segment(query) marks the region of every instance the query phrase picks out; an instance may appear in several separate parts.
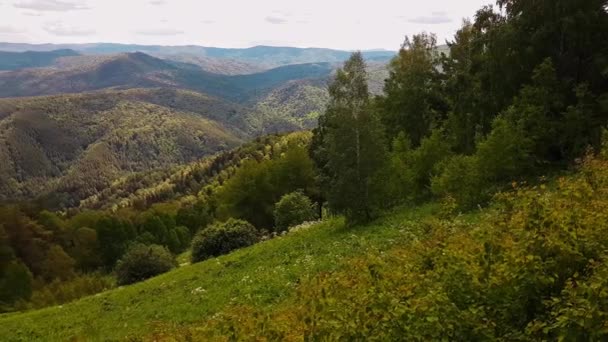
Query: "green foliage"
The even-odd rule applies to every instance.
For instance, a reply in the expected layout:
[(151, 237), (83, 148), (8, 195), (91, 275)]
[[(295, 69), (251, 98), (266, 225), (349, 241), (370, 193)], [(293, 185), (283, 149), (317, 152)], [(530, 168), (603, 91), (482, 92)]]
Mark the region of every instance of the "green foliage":
[(307, 129), (315, 126), (318, 118), (318, 113), (322, 112), (329, 98), (328, 92), (323, 81), (307, 79), (290, 82), (274, 90), (256, 104), (256, 110), (251, 113), (249, 121), (253, 123), (257, 131), (266, 134), (305, 128)]
[(44, 273), (41, 275), (49, 281), (55, 279), (66, 280), (71, 278), (75, 275), (74, 268), (76, 263), (75, 260), (66, 253), (63, 248), (57, 245), (52, 245), (47, 252), (44, 263)]
[(503, 187), (511, 181), (516, 181), (534, 172), (535, 168), (534, 160), (531, 154), (532, 146), (532, 139), (524, 133), (521, 126), (513, 124), (500, 115), (494, 120), (493, 129), (486, 139), (478, 143), (476, 154), (471, 156), (463, 155), (454, 156), (441, 166), (440, 171), (433, 179), (431, 188), (434, 194), (440, 197), (449, 196), (453, 197), (461, 208), (468, 209), (486, 204), (494, 191)]
[(438, 69), (439, 61), (437, 54), (436, 37), (431, 34), (422, 34), (413, 36), (411, 40), (407, 37), (397, 57), (392, 60), (389, 67), (390, 75), (385, 84), (384, 91), (385, 95), (381, 97), (380, 104), (382, 117), (389, 139), (395, 139), (400, 132), (405, 132), (411, 140), (414, 147), (418, 147), (423, 138), (427, 136), (434, 125), (438, 124), (445, 114), (447, 107), (441, 93), (440, 84), (441, 75)]
[(337, 73), (329, 88), (330, 100), (326, 111), (319, 120), (319, 126), (314, 132), (311, 154), (321, 174), (321, 185), (331, 210), (337, 213), (345, 214), (350, 222), (369, 221), (377, 204), (372, 200), (375, 198), (371, 192), (375, 185), (376, 175), (382, 167), (384, 152), (383, 130), (376, 114), (370, 103), (365, 65), (361, 53), (354, 53), (351, 57)]
[(82, 271), (91, 271), (101, 267), (102, 262), (98, 253), (99, 249), (99, 246), (97, 238), (97, 230), (84, 226), (76, 228), (73, 232), (73, 246), (68, 250), (70, 255), (76, 260), (76, 268)]
[(286, 230), (290, 227), (305, 222), (314, 220), (316, 217), (316, 208), (309, 198), (301, 192), (295, 192), (284, 195), (275, 205), (274, 213), (275, 223), (275, 231), (281, 232)]
[(13, 261), (3, 265), (0, 269), (0, 311), (4, 311), (11, 308), (16, 302), (29, 300), (32, 294), (32, 275), (28, 268), (22, 263), (17, 261)]
[(479, 161), (476, 156), (471, 156), (457, 155), (449, 159), (441, 166), (442, 172), (433, 178), (431, 186), (432, 191), (437, 197), (444, 198), (452, 198), (461, 209), (470, 209), (486, 203), (489, 198), (488, 189), (488, 185), (485, 181), (485, 175), (480, 173)]
[(518, 187), (515, 191), (499, 196), (494, 207), (475, 220), (459, 218), (443, 220), (432, 218), (417, 222), (418, 228), (409, 230), (416, 237), (387, 251), (366, 250), (365, 255), (351, 259), (338, 271), (321, 273), (299, 285), (295, 300), (268, 310), (247, 306), (236, 305), (203, 323), (176, 335), (210, 340), (226, 335), (236, 340), (246, 338), (292, 340), (302, 339), (321, 340), (515, 340), (523, 341), (552, 340), (585, 341), (606, 339), (605, 319), (608, 314), (605, 286), (606, 280), (607, 215), (608, 161), (587, 158), (577, 175), (557, 180), (555, 186)]
[(189, 230), (191, 234), (195, 234), (199, 230), (203, 229), (213, 221), (213, 218), (207, 205), (203, 202), (198, 202), (191, 206), (184, 206), (180, 208), (176, 216), (176, 224), (184, 226)]
[(245, 161), (235, 173), (218, 191), (213, 201), (218, 205), (217, 213), (218, 217), (224, 219), (231, 217), (243, 219), (252, 223), (255, 227), (268, 229), (272, 227), (274, 222), (273, 212), (275, 203), (285, 194), (301, 189), (308, 194), (316, 194), (314, 167), (306, 149), (298, 145), (288, 146), (284, 153), (273, 159), (264, 159), (260, 161), (252, 160)]
[(249, 246), (257, 242), (260, 238), (260, 234), (252, 225), (245, 221), (233, 219), (227, 221), (222, 223), (216, 223), (197, 233), (193, 239), (192, 244), (192, 262), (199, 262), (209, 258), (219, 256), (230, 252), (237, 249)]
[(167, 272), (177, 266), (174, 256), (163, 246), (155, 245), (151, 245), (135, 244), (129, 248), (127, 252), (121, 258), (116, 267), (117, 281), (119, 285), (126, 285), (141, 281), (158, 275)]
[(99, 243), (100, 253), (102, 259), (105, 267), (109, 269), (113, 268), (115, 264), (125, 252), (127, 250), (129, 243), (135, 239), (136, 235), (134, 228), (129, 222), (122, 221), (114, 217), (106, 217), (99, 221), (96, 226), (96, 230)]
[[(294, 297), (298, 282), (320, 272), (330, 272), (342, 267), (344, 261), (362, 254), (362, 249), (387, 250), (400, 241), (410, 241), (412, 224), (435, 212), (435, 206), (428, 205), (420, 208), (402, 208), (379, 222), (352, 230), (345, 228), (343, 218), (332, 218), (304, 229), (236, 251), (227, 255), (175, 269), (170, 272), (143, 282), (98, 294), (63, 306), (19, 313), (0, 317), (0, 325), (7, 330), (7, 339), (44, 339), (50, 341), (62, 341), (68, 338), (95, 339), (98, 335), (101, 339), (183, 339), (178, 335), (170, 335), (177, 329), (205, 320), (222, 311), (230, 302), (272, 308)], [(167, 334), (154, 338), (147, 335), (156, 331)], [(134, 304), (139, 309), (133, 310)]]
[(66, 281), (62, 281), (57, 279), (34, 290), (27, 306), (34, 308), (42, 308), (50, 306), (58, 305), (70, 302), (80, 298), (96, 294), (113, 288), (116, 282), (114, 276), (106, 275), (98, 273), (91, 273), (78, 275)]
[(378, 196), (382, 196), (386, 207), (406, 202), (417, 202), (428, 200), (431, 194), (430, 189), (431, 179), (438, 173), (443, 162), (452, 156), (452, 152), (443, 132), (435, 129), (428, 137), (424, 137), (419, 147), (412, 149), (410, 139), (402, 132), (394, 140), (388, 156), (388, 161), (379, 177), (378, 186), (375, 191)]
[(189, 241), (190, 231), (184, 231), (183, 226), (177, 227), (175, 217), (170, 215), (156, 212), (152, 212), (145, 215), (147, 216), (141, 226), (140, 233), (146, 234), (146, 242), (166, 246), (172, 253), (179, 253), (189, 246)]

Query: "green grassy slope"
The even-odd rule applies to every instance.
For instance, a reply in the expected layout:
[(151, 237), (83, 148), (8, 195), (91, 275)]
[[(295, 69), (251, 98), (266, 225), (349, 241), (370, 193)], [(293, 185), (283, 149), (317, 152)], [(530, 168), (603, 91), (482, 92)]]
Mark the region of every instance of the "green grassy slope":
[(417, 222), (435, 213), (437, 208), (431, 204), (420, 208), (396, 211), (367, 226), (350, 229), (345, 229), (341, 220), (333, 219), (306, 229), (273, 239), (219, 258), (183, 267), (145, 282), (117, 289), (65, 305), (36, 311), (0, 316), (0, 324), (3, 328), (4, 339), (12, 341), (59, 341), (74, 338), (89, 340), (111, 340), (147, 336), (156, 324), (180, 325), (199, 322), (235, 303), (265, 307), (271, 307), (284, 303), (294, 296), (299, 282), (324, 271), (330, 271), (342, 267), (344, 261), (368, 251), (387, 250), (396, 245), (410, 241), (419, 234)]
[(450, 202), (395, 209), (368, 225), (346, 228), (342, 219), (335, 218), (218, 258), (180, 268), (142, 283), (116, 289), (61, 306), (0, 316), (0, 324), (6, 341), (121, 340), (141, 341), (230, 340), (351, 340), (439, 340), (512, 341), (561, 340), (572, 341), (605, 340), (606, 294), (606, 247), (608, 243), (608, 161), (587, 158), (576, 172), (536, 185), (513, 184), (513, 191), (497, 194), (491, 208), (458, 216)]

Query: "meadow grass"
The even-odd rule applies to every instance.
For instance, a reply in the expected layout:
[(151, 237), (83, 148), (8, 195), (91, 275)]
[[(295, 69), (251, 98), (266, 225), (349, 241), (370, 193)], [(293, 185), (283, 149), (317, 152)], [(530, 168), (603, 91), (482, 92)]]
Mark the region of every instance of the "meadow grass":
[[(266, 241), (221, 257), (190, 265), (185, 265), (170, 272), (141, 283), (118, 288), (64, 305), (33, 311), (0, 316), (1, 340), (10, 341), (114, 340), (120, 340), (147, 335), (155, 324), (186, 325), (200, 321), (234, 304), (242, 304), (271, 309), (275, 305), (288, 303), (300, 281), (312, 277), (320, 272), (331, 271), (341, 267), (347, 259), (373, 250), (384, 251), (400, 243), (406, 243), (420, 235), (418, 222), (437, 213), (439, 206), (432, 204), (419, 207), (397, 209), (366, 226), (346, 228), (342, 218), (332, 218), (308, 228)], [(181, 262), (186, 262), (188, 254), (179, 257)]]

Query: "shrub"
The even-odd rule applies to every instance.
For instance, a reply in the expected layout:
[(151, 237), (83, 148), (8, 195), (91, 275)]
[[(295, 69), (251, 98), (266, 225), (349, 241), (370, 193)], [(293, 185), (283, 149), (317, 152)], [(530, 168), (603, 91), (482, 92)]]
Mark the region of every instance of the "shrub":
[[(493, 129), (489, 136), (478, 144), (476, 154), (478, 158), (479, 167), (483, 177), (493, 182), (510, 182), (522, 176), (533, 172), (534, 163), (532, 155), (533, 145), (532, 139), (527, 134), (521, 125), (522, 124), (514, 123), (508, 117), (498, 116), (493, 123)], [(507, 114), (513, 114), (507, 111)]]
[(441, 173), (437, 176), (433, 177), (431, 187), (433, 194), (439, 197), (444, 198), (449, 197), (454, 199), (458, 207), (462, 209), (469, 209), (474, 207), (479, 204), (484, 204), (487, 200), (489, 196), (487, 189), (488, 186), (479, 171), (478, 160), (476, 156), (464, 156), (460, 155), (453, 157), (443, 165)]
[(197, 233), (192, 242), (192, 262), (198, 262), (216, 256), (226, 254), (234, 250), (252, 245), (259, 240), (259, 233), (251, 224), (245, 221), (232, 218), (223, 223), (216, 223), (205, 229)]
[(434, 130), (430, 136), (423, 139), (420, 146), (415, 149), (411, 149), (409, 139), (404, 135), (398, 136), (393, 143), (393, 148), (388, 165), (389, 169), (389, 173), (385, 176), (387, 179), (383, 183), (386, 188), (381, 191), (391, 197), (395, 197), (407, 201), (420, 201), (428, 198), (430, 194), (429, 188), (433, 175), (437, 173), (438, 166), (452, 156), (449, 143), (445, 138), (441, 130)]
[(116, 270), (118, 285), (130, 284), (147, 279), (166, 272), (177, 266), (175, 259), (171, 253), (164, 247), (156, 245), (150, 245), (136, 244), (129, 249), (117, 264)]
[(316, 217), (316, 212), (315, 207), (311, 200), (301, 192), (298, 191), (284, 195), (276, 204), (274, 212), (275, 222), (275, 231), (286, 231), (289, 227), (300, 224), (307, 221), (314, 220)]

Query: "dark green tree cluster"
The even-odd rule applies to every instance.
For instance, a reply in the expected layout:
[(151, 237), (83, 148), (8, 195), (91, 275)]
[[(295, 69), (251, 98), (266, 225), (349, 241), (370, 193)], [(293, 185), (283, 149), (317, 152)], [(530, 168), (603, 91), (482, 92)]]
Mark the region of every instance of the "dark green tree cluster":
[(320, 184), (325, 193), (331, 210), (345, 214), (350, 221), (362, 221), (371, 219), (375, 206), (374, 189), (378, 182), (376, 175), (383, 162), (385, 148), (382, 127), (376, 110), (372, 105), (367, 85), (367, 74), (361, 53), (354, 53), (351, 57), (337, 73), (329, 88), (330, 100), (325, 113), (319, 118), (319, 127), (315, 129), (311, 149), (311, 155), (320, 171)]
[(318, 193), (313, 162), (310, 158), (305, 146), (293, 145), (287, 147), (284, 153), (275, 159), (265, 159), (260, 161), (252, 160), (246, 161), (224, 185), (220, 188), (212, 199), (217, 205), (217, 214), (219, 218), (224, 219), (231, 217), (246, 220), (259, 229), (271, 229), (274, 224), (274, 207), (283, 195), (294, 191), (301, 190), (310, 197), (314, 197)]
[(450, 196), (462, 209), (482, 205), (497, 191), (515, 180), (531, 180), (569, 166), (589, 149), (600, 150), (602, 132), (608, 121), (608, 16), (605, 0), (576, 1), (572, 0), (543, 1), (499, 0), (496, 7), (486, 6), (477, 12), (473, 21), (464, 20), (462, 27), (448, 44), (450, 52), (439, 54), (435, 35), (423, 33), (407, 39), (389, 66), (390, 75), (385, 83), (384, 94), (370, 102), (365, 87), (365, 74), (360, 54), (355, 53), (338, 73), (330, 88), (331, 100), (314, 133), (311, 154), (321, 175), (320, 180), (330, 209), (351, 218), (369, 219), (374, 207)]
[(7, 311), (33, 306), (57, 304), (105, 289), (111, 285), (105, 274), (113, 272), (117, 263), (133, 245), (161, 245), (172, 253), (178, 253), (189, 247), (192, 234), (187, 227), (177, 225), (175, 214), (152, 209), (144, 212), (128, 211), (111, 214), (94, 211), (85, 211), (70, 217), (42, 210), (32, 205), (21, 205), (0, 206), (0, 280), (0, 310)]

